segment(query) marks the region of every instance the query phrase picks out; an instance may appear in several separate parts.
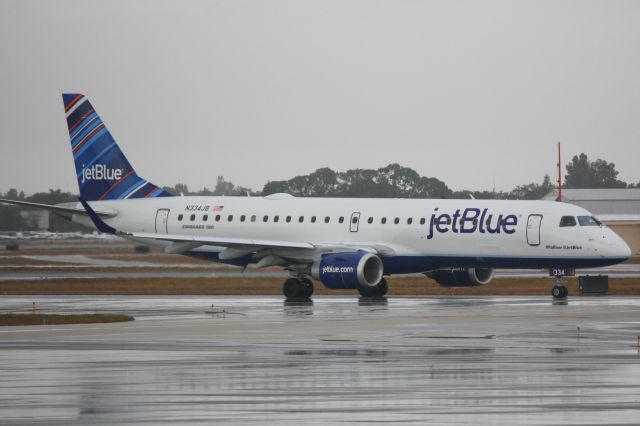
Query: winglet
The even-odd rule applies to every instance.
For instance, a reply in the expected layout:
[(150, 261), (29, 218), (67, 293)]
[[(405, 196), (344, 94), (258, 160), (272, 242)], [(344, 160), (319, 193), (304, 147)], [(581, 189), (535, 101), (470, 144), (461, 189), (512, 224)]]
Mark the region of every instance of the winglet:
[(78, 198), (84, 208), (98, 230), (103, 233), (113, 234), (117, 233), (116, 229), (106, 224), (99, 216), (82, 197)]

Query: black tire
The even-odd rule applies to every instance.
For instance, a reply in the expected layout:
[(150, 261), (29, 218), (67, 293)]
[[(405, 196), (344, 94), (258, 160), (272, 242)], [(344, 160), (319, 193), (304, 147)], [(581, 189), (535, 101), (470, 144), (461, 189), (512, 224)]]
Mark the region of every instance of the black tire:
[(358, 291), (362, 297), (366, 298), (370, 298), (375, 296), (376, 294), (376, 287), (360, 287), (359, 286)]
[(284, 296), (288, 299), (294, 299), (302, 297), (303, 288), (303, 284), (296, 278), (290, 278), (285, 281), (283, 288), (283, 292)]
[(379, 284), (375, 286), (376, 292), (375, 297), (384, 297), (388, 294), (389, 288), (386, 279), (382, 278), (382, 279)]
[(314, 286), (312, 281), (308, 278), (302, 278), (301, 282), (302, 286), (302, 292), (301, 297), (307, 298), (311, 298), (314, 292)]
[(552, 290), (552, 295), (553, 297), (558, 299), (562, 298), (566, 298), (568, 295), (568, 290), (566, 286), (554, 286)]
[(372, 287), (362, 288), (357, 289), (362, 297), (385, 297), (388, 292), (388, 284), (386, 279), (382, 278), (380, 282), (376, 286)]

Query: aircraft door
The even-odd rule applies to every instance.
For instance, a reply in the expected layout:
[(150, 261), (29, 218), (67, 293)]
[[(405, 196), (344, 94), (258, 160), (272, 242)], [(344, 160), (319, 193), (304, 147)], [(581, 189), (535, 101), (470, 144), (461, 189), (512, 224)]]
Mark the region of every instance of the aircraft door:
[(360, 217), (360, 212), (355, 212), (351, 214), (350, 227), (350, 232), (358, 232), (359, 221)]
[(156, 214), (155, 229), (155, 233), (168, 234), (168, 218), (170, 210), (168, 209), (159, 209)]
[(528, 244), (532, 246), (538, 246), (541, 244), (540, 235), (541, 229), (542, 215), (538, 214), (531, 214), (528, 218), (527, 226), (526, 231), (526, 236)]

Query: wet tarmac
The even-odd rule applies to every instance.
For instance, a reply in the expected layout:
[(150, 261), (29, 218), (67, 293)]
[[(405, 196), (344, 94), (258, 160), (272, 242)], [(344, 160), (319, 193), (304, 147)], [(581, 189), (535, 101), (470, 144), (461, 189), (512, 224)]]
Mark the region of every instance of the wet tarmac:
[[(57, 256), (56, 259), (62, 258), (70, 262), (80, 259), (77, 263), (69, 265), (27, 265), (30, 270), (24, 271), (11, 270), (18, 268), (25, 268), (25, 265), (8, 266), (4, 265), (0, 271), (0, 281), (62, 279), (149, 278), (223, 278), (246, 277), (288, 277), (288, 273), (284, 271), (274, 271), (273, 268), (265, 270), (247, 270), (237, 267), (215, 264), (218, 267), (226, 267), (222, 270), (208, 270), (192, 271), (188, 269), (203, 268), (200, 264), (163, 264), (135, 261), (127, 261), (96, 259), (83, 256)], [(631, 278), (640, 277), (640, 263), (635, 264), (622, 264), (599, 268), (575, 270), (577, 275), (606, 275), (612, 278), (622, 277)], [(495, 271), (495, 276), (505, 278), (533, 278), (548, 277), (548, 271), (543, 270), (503, 269)], [(87, 266), (103, 267), (110, 270), (90, 271), (84, 270), (78, 271), (73, 269), (88, 267)], [(159, 270), (146, 271), (130, 270), (123, 271), (122, 268), (142, 268), (149, 267)], [(29, 256), (38, 260), (54, 258), (53, 256)], [(411, 274), (416, 277), (423, 274)]]
[(0, 424), (96, 425), (111, 424), (375, 424), (638, 424), (640, 420), (640, 348), (636, 347), (640, 326), (640, 297), (574, 297), (562, 302), (553, 302), (550, 297), (456, 297), (392, 298), (374, 301), (349, 297), (318, 297), (312, 302), (285, 303), (278, 297), (30, 297), (1, 297), (0, 311), (30, 309), (32, 301), (47, 312), (117, 312), (135, 315), (135, 322), (103, 325), (12, 327), (0, 328)]

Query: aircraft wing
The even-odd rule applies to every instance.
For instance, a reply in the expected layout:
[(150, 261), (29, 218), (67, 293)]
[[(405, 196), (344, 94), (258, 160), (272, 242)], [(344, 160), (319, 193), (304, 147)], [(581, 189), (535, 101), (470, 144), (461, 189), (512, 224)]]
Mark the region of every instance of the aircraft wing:
[(138, 240), (144, 240), (165, 241), (195, 246), (210, 245), (226, 247), (237, 246), (250, 246), (258, 248), (281, 248), (304, 249), (312, 249), (316, 247), (313, 244), (302, 242), (281, 241), (269, 240), (260, 240), (237, 238), (213, 237), (165, 234), (153, 233), (125, 232), (119, 232), (117, 235), (127, 238), (127, 237)]
[(303, 242), (268, 240), (250, 239), (207, 236), (195, 236), (168, 234), (131, 232), (118, 232), (116, 235), (140, 241), (150, 240), (157, 241), (165, 241), (173, 243), (164, 250), (171, 253), (179, 253), (185, 251), (204, 245), (210, 245), (224, 247), (242, 247), (243, 252), (256, 251), (267, 249), (300, 249), (315, 250), (319, 252), (352, 251), (363, 250), (385, 256), (394, 255), (395, 251), (387, 246), (372, 243), (372, 244), (326, 243), (313, 244), (308, 242)]
[[(58, 213), (62, 214), (66, 216), (68, 215), (77, 214), (88, 215), (87, 211), (83, 208), (77, 208), (69, 206), (59, 205), (53, 205), (29, 202), (23, 201), (3, 199), (0, 198), (0, 203), (4, 203), (9, 204), (36, 208), (49, 210)], [(111, 211), (99, 210), (94, 210), (96, 214), (102, 217), (113, 217), (117, 215), (117, 212)]]

